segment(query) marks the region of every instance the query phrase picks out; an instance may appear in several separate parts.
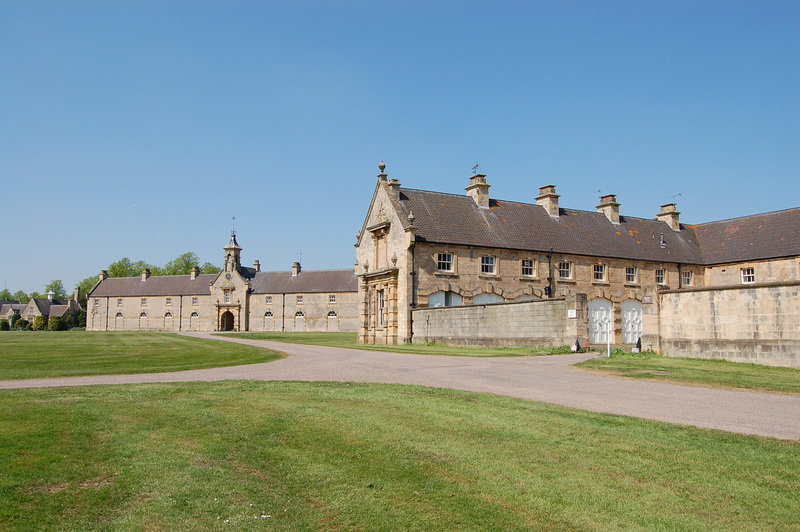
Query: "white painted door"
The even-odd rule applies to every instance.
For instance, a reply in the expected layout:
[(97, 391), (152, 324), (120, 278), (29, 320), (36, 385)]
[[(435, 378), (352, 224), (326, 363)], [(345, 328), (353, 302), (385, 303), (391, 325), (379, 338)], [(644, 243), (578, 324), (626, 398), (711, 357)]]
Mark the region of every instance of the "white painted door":
[(641, 302), (634, 300), (627, 300), (622, 303), (622, 325), (623, 343), (628, 344), (636, 344), (643, 332), (643, 311)]
[(590, 344), (606, 344), (608, 340), (609, 322), (613, 319), (612, 306), (611, 301), (604, 299), (593, 299), (588, 302), (589, 314), (589, 326)]

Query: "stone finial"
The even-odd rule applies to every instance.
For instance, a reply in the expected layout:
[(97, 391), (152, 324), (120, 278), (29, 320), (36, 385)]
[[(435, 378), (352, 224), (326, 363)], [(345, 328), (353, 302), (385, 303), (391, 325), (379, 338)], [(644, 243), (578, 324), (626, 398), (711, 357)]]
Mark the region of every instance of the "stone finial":
[(386, 166), (382, 159), (378, 166), (380, 172), (378, 176), (379, 181), (387, 181), (388, 176), (385, 172), (385, 168)]
[(415, 216), (413, 215), (413, 211), (409, 211), (409, 214), (407, 218), (409, 223), (413, 225), (415, 220)]

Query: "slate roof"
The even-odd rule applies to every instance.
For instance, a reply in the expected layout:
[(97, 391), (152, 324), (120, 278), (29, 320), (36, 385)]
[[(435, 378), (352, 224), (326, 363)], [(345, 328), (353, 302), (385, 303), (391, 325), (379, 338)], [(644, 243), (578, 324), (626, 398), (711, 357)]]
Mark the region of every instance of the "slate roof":
[[(516, 250), (547, 252), (552, 248), (555, 253), (679, 263), (702, 263), (702, 255), (694, 231), (682, 226), (680, 231), (673, 231), (665, 222), (649, 219), (620, 216), (620, 224), (613, 224), (601, 213), (560, 208), (560, 216), (554, 219), (539, 205), (501, 200), (490, 200), (489, 209), (481, 208), (468, 195), (458, 195), (400, 188), (399, 202), (406, 214), (413, 211), (417, 228), (416, 237), (418, 241), (436, 243)], [(662, 234), (666, 245), (661, 247)]]
[(86, 297), (147, 296), (163, 296), (204, 295), (209, 294), (209, 284), (215, 280), (218, 274), (198, 274), (194, 280), (188, 275), (158, 276), (150, 276), (145, 281), (141, 281), (141, 276), (131, 277), (110, 277), (102, 281)]
[(700, 244), (704, 264), (710, 265), (764, 259), (800, 256), (800, 208), (789, 209), (697, 225), (688, 227), (694, 231)]
[(62, 315), (69, 306), (69, 300), (61, 300), (55, 299), (51, 300), (42, 298), (34, 298), (34, 303), (41, 313), (46, 316), (55, 315)]
[[(291, 272), (257, 272), (252, 268), (242, 267), (241, 272), (243, 277), (250, 281), (251, 292), (261, 294), (294, 293), (320, 293), (357, 292), (357, 278), (352, 270), (317, 270), (301, 271), (296, 277), (292, 277)], [(142, 282), (141, 276), (120, 278), (110, 277), (99, 283), (87, 297), (162, 296), (209, 295), (209, 284), (217, 278), (218, 274), (200, 274), (192, 281), (189, 275), (161, 276), (151, 276)]]
[(292, 277), (291, 272), (258, 272), (251, 284), (253, 292), (262, 294), (291, 293), (324, 293), (357, 292), (358, 278), (352, 269), (346, 270), (318, 270), (300, 271), (297, 276)]

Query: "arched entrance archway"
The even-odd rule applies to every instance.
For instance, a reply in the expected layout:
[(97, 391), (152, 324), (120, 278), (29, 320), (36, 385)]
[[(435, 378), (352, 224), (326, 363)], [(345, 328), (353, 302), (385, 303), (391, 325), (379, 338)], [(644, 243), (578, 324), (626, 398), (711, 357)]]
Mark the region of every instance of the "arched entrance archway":
[(234, 326), (234, 318), (233, 314), (229, 311), (225, 311), (221, 316), (220, 321), (220, 330), (224, 331), (228, 331), (233, 330)]

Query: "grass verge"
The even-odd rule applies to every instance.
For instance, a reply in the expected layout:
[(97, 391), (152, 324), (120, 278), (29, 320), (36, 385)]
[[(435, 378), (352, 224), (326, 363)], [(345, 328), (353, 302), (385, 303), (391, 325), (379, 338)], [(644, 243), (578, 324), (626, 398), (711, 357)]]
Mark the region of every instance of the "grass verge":
[(800, 507), (800, 443), (766, 439), (575, 410), (509, 398), (448, 390), (382, 384), (226, 382), (0, 391), (0, 529), (41, 530), (125, 529), (130, 530), (534, 530), (672, 529), (691, 530), (797, 530)]
[(279, 354), (268, 350), (225, 342), (192, 338), (166, 333), (126, 332), (85, 332), (81, 331), (59, 332), (4, 332), (0, 334), (0, 380), (43, 378), (52, 377), (165, 372), (199, 369), (265, 362), (281, 358)]
[(800, 394), (800, 369), (748, 364), (718, 360), (664, 357), (651, 352), (639, 353), (627, 353), (620, 351), (612, 351), (612, 356), (608, 358), (603, 357), (592, 359), (576, 365), (580, 367), (610, 372), (615, 375), (633, 378), (673, 381), (702, 385), (742, 389)]
[(458, 356), (487, 357), (533, 356), (570, 353), (570, 346), (565, 346), (554, 348), (469, 347), (454, 347), (436, 343), (420, 344), (385, 345), (361, 344), (357, 343), (357, 333), (346, 332), (332, 333), (319, 333), (297, 332), (286, 333), (276, 332), (248, 332), (246, 333), (222, 333), (221, 336), (229, 336), (257, 340), (267, 340), (280, 342), (343, 348), (413, 354), (424, 354)]

